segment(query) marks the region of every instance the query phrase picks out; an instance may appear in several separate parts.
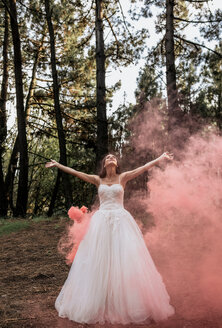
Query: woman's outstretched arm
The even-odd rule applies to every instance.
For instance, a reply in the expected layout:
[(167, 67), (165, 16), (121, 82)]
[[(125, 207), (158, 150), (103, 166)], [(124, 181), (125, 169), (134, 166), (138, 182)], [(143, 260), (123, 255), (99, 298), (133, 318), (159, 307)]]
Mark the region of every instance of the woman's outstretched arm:
[(46, 163), (45, 166), (47, 168), (56, 167), (61, 170), (65, 172), (66, 173), (76, 176), (81, 179), (85, 181), (96, 185), (97, 186), (98, 186), (100, 182), (99, 180), (99, 176), (95, 175), (86, 174), (86, 173), (75, 170), (69, 167), (63, 165), (59, 163), (54, 160), (50, 160), (52, 161)]
[(173, 154), (171, 154), (168, 152), (164, 152), (161, 156), (154, 160), (149, 162), (146, 164), (133, 170), (129, 171), (127, 171), (121, 174), (121, 182), (124, 186), (126, 183), (126, 182), (135, 178), (141, 174), (148, 170), (155, 165), (161, 161), (166, 158), (169, 159), (173, 159)]

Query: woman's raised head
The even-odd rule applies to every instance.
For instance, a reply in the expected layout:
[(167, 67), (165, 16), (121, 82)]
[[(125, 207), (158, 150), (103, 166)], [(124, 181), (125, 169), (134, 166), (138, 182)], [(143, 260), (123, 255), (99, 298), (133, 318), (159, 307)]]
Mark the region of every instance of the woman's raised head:
[(120, 174), (121, 173), (120, 168), (118, 157), (111, 153), (108, 153), (103, 159), (101, 163), (101, 169), (99, 174), (100, 178), (105, 178), (107, 173), (106, 170), (109, 165), (109, 167), (113, 166), (114, 167), (115, 165), (116, 173), (116, 174)]

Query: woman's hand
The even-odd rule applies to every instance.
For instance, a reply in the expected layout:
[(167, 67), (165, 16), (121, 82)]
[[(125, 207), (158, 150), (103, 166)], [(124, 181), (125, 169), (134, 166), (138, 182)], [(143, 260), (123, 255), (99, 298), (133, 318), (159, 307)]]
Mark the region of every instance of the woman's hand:
[(160, 157), (161, 158), (166, 158), (172, 160), (173, 158), (173, 154), (168, 152), (164, 152)]
[(56, 167), (66, 173), (69, 174), (73, 175), (87, 182), (94, 184), (98, 187), (100, 183), (100, 179), (99, 176), (95, 175), (87, 174), (83, 172), (78, 171), (71, 168), (63, 165), (60, 163), (56, 162), (56, 161), (51, 159), (51, 161), (46, 163), (45, 166), (47, 168)]
[(47, 162), (45, 165), (46, 168), (57, 167), (59, 163), (54, 160), (51, 159), (51, 162)]

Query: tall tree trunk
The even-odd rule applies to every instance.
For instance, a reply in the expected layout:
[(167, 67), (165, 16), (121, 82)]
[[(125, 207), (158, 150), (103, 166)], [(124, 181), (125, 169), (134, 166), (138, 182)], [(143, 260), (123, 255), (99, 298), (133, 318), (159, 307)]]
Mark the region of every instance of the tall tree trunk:
[(102, 0), (96, 0), (96, 19), (95, 23), (96, 39), (96, 93), (97, 115), (97, 135), (96, 150), (97, 148), (96, 157), (96, 167), (98, 168), (100, 162), (103, 157), (108, 151), (108, 128), (106, 110), (106, 98), (105, 75), (105, 60), (104, 43), (102, 13)]
[(8, 56), (9, 34), (9, 18), (8, 13), (6, 7), (5, 9), (4, 28), (3, 55), (3, 72), (1, 92), (0, 105), (0, 191), (1, 189), (0, 196), (0, 217), (7, 216), (7, 210), (8, 206), (7, 201), (5, 186), (3, 170), (3, 164), (2, 166), (3, 160), (3, 155), (4, 149), (3, 144), (6, 138), (7, 133), (7, 129), (6, 106), (7, 99), (8, 77)]
[(14, 214), (15, 209), (14, 206), (13, 197), (13, 193), (14, 179), (18, 161), (19, 155), (19, 142), (18, 135), (17, 135), (11, 154), (8, 167), (6, 176), (5, 180), (6, 192), (9, 203), (10, 208)]
[(166, 61), (166, 71), (167, 91), (168, 105), (169, 117), (170, 123), (172, 120), (172, 118), (175, 118), (175, 114), (177, 111), (179, 106), (178, 105), (178, 98), (176, 78), (175, 60), (174, 43), (174, 13), (173, 15), (174, 9), (174, 0), (166, 0), (166, 32), (165, 39)]
[(19, 152), (20, 154), (19, 167), (20, 165), (18, 188), (16, 206), (14, 214), (16, 216), (20, 216), (24, 217), (26, 215), (28, 195), (28, 153), (27, 149), (26, 128), (26, 123), (25, 119), (23, 90), (22, 75), (22, 68), (21, 47), (20, 38), (17, 19), (16, 0), (9, 0), (10, 16), (11, 27), (13, 43), (14, 53), (14, 67), (15, 77), (16, 99), (17, 116), (18, 126)]
[[(5, 180), (6, 191), (7, 197), (9, 200), (9, 204), (12, 211), (14, 212), (13, 199), (13, 193), (14, 179), (17, 165), (19, 156), (18, 157), (19, 149), (19, 139), (17, 134), (17, 136), (11, 154), (9, 163), (7, 173)], [(25, 111), (25, 116), (27, 122), (30, 112), (30, 100), (32, 99), (35, 87), (36, 81), (36, 73), (40, 55), (42, 48), (45, 36), (44, 33), (41, 41), (36, 51), (32, 71), (32, 75), (31, 79), (28, 93), (26, 98)], [(45, 32), (43, 29), (43, 33)]]
[[(54, 103), (55, 107), (56, 121), (58, 133), (59, 142), (60, 156), (60, 163), (67, 166), (66, 143), (65, 136), (62, 123), (62, 118), (60, 106), (59, 95), (59, 88), (57, 72), (56, 63), (55, 44), (54, 29), (52, 23), (51, 16), (52, 10), (50, 4), (50, 0), (45, 0), (45, 8), (49, 34), (50, 39), (51, 59), (51, 66), (53, 81), (53, 85)], [(70, 181), (69, 177), (66, 173), (62, 172), (62, 179), (65, 197), (66, 205), (68, 209), (72, 204), (72, 190)]]

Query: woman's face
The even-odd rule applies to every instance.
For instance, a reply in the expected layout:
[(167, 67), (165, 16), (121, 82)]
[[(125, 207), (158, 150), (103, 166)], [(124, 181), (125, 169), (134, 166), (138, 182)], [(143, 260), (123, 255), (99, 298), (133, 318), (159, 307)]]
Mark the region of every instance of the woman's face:
[(108, 154), (105, 159), (104, 166), (105, 167), (107, 167), (109, 165), (115, 165), (117, 168), (118, 162), (117, 164), (117, 160), (115, 156), (111, 154)]

